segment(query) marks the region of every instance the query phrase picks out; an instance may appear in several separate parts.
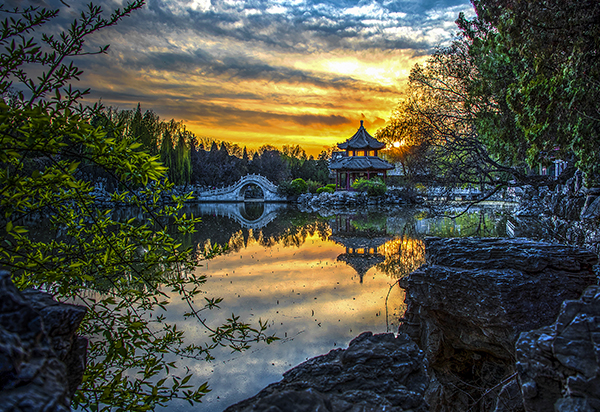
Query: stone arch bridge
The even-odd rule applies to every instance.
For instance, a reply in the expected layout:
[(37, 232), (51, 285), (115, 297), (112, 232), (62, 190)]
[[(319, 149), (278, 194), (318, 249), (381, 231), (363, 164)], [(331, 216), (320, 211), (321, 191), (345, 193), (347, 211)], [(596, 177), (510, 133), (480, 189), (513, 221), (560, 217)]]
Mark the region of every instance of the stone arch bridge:
[(277, 186), (270, 181), (266, 177), (256, 174), (250, 174), (242, 177), (239, 181), (228, 187), (195, 193), (196, 200), (202, 202), (243, 202), (245, 199), (245, 191), (252, 185), (256, 185), (262, 189), (264, 202), (281, 202), (286, 201), (286, 198), (281, 196), (277, 193)]

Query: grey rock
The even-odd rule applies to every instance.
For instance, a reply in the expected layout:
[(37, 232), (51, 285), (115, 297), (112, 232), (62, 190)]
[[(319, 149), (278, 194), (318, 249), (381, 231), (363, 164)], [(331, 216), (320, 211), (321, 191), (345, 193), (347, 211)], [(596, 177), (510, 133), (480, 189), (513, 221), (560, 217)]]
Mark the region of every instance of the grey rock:
[(588, 220), (596, 220), (600, 219), (600, 196), (589, 196), (586, 200), (585, 204), (582, 208), (581, 215), (581, 219), (585, 221)]
[(76, 336), (75, 332), (85, 314), (85, 308), (56, 302), (48, 294), (37, 291), (28, 291), (21, 293), (14, 287), (7, 272), (0, 271), (0, 400), (0, 411), (70, 411), (70, 401), (81, 380), (85, 367), (87, 340)]
[[(512, 240), (491, 238), (483, 239), (478, 238), (448, 239), (428, 238), (426, 242), (427, 264), (411, 274), (408, 278), (401, 281), (401, 285), (406, 289), (409, 305), (418, 306), (420, 316), (432, 314), (429, 330), (442, 330), (446, 341), (450, 339), (454, 348), (484, 350), (506, 359), (512, 358), (514, 342), (520, 332), (552, 323), (558, 314), (562, 300), (578, 298), (586, 287), (596, 282), (594, 266), (597, 262), (597, 255), (581, 248), (516, 239)], [(440, 322), (452, 323), (451, 329), (441, 328)], [(408, 315), (412, 312), (409, 306)]]
[(405, 411), (427, 411), (423, 396), (428, 384), (427, 374), (423, 364), (423, 352), (404, 334), (382, 334), (374, 335), (370, 332), (365, 332), (353, 340), (347, 349), (336, 349), (325, 355), (310, 359), (285, 373), (282, 381), (268, 386), (254, 397), (227, 408), (226, 412), (247, 412), (251, 411), (274, 412), (282, 411), (291, 412), (316, 411), (330, 412)]
[(511, 379), (507, 384), (503, 385), (498, 395), (496, 403), (494, 406), (494, 412), (508, 412), (519, 411), (523, 409), (522, 389), (516, 379)]
[[(521, 334), (516, 345), (517, 368), (523, 390), (524, 402), (527, 411), (542, 411), (549, 410), (564, 411), (595, 411), (600, 409), (600, 286), (589, 286), (579, 300), (568, 300), (563, 303), (555, 323), (551, 325)], [(525, 391), (529, 387), (536, 387), (537, 391)]]
[[(595, 254), (581, 248), (523, 240), (467, 238), (459, 239), (428, 238), (426, 242), (427, 264), (399, 282), (406, 290), (407, 310), (399, 330), (408, 333), (425, 352), (429, 375), (433, 378), (425, 397), (432, 411), (466, 410), (475, 407), (479, 410), (517, 411), (523, 408), (514, 390), (515, 372), (515, 343), (520, 333), (555, 322), (562, 300), (578, 298), (587, 286), (597, 282), (594, 267), (598, 261)], [(539, 385), (523, 386), (523, 392), (535, 397), (540, 390)], [(588, 371), (593, 367), (581, 361), (578, 366)], [(565, 345), (565, 356), (569, 356), (569, 346)]]

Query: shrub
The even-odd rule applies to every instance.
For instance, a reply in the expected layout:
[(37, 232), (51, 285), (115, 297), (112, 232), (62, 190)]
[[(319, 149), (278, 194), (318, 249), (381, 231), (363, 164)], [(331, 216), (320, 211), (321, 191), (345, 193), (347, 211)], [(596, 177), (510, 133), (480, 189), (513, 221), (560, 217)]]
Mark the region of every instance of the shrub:
[(308, 189), (308, 185), (302, 178), (298, 178), (291, 181), (291, 186), (295, 193), (293, 194), (299, 195), (305, 193), (307, 193)]
[(277, 191), (279, 195), (286, 197), (293, 196), (294, 194), (294, 190), (292, 187), (291, 182), (284, 182), (286, 181), (279, 183)]
[(280, 195), (288, 197), (293, 196), (298, 196), (308, 191), (308, 184), (301, 178), (292, 180), (291, 182), (283, 182), (279, 184), (278, 191)]
[(359, 192), (367, 193), (368, 196), (380, 196), (386, 193), (387, 187), (383, 181), (379, 178), (371, 179), (370, 180), (362, 178), (358, 179), (352, 183), (352, 188)]
[(334, 193), (335, 191), (335, 184), (333, 189), (330, 185), (326, 185), (328, 186), (319, 187), (316, 192), (317, 194), (324, 193)]

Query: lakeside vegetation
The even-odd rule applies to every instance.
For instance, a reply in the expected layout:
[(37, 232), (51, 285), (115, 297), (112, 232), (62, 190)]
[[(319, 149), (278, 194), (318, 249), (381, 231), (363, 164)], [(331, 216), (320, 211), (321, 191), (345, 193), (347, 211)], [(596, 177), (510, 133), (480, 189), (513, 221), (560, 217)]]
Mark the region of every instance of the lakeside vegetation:
[[(417, 65), (411, 70), (408, 92), (395, 110), (387, 126), (377, 132), (376, 137), (391, 144), (401, 142), (391, 153), (401, 162), (407, 179), (447, 186), (470, 184), (489, 188), (490, 195), (504, 187), (528, 185), (553, 187), (558, 183), (563, 183), (579, 170), (586, 187), (594, 187), (600, 185), (600, 61), (599, 57), (600, 5), (597, 1), (567, 2), (555, 0), (513, 2), (509, 0), (472, 0), (477, 15), (470, 20), (461, 14), (456, 21), (459, 31), (451, 45), (438, 48), (423, 66)], [(555, 168), (557, 162), (565, 162), (564, 171), (556, 181), (550, 174), (541, 177), (540, 170)]]
[[(213, 348), (226, 345), (235, 351), (246, 350), (251, 342), (272, 342), (276, 337), (265, 335), (266, 324), (259, 320), (257, 325), (249, 325), (234, 315), (224, 320), (221, 326), (204, 325), (203, 312), (216, 307), (221, 299), (198, 296), (206, 277), (194, 275), (194, 268), (203, 260), (221, 251), (219, 246), (203, 251), (200, 257), (170, 234), (173, 229), (183, 235), (195, 232), (199, 218), (177, 214), (188, 196), (173, 196), (173, 205), (158, 205), (161, 192), (174, 187), (167, 177), (169, 170), (155, 154), (144, 151), (138, 139), (117, 135), (113, 129), (93, 124), (105, 111), (98, 105), (84, 108), (78, 101), (90, 91), (74, 89), (71, 84), (82, 73), (71, 60), (76, 56), (106, 52), (108, 45), (95, 52), (84, 49), (85, 37), (116, 24), (144, 4), (142, 0), (131, 2), (106, 17), (99, 7), (92, 5), (61, 35), (39, 35), (45, 25), (57, 16), (58, 11), (38, 8), (9, 9), (0, 4), (0, 10), (5, 16), (0, 35), (1, 54), (0, 77), (0, 226), (4, 230), (0, 247), (0, 266), (9, 269), (14, 282), (21, 289), (31, 287), (49, 291), (58, 301), (75, 301), (89, 309), (78, 332), (89, 338), (87, 365), (81, 385), (73, 400), (73, 406), (82, 410), (151, 410), (176, 398), (198, 403), (209, 390), (207, 382), (190, 386), (191, 373), (177, 370), (172, 356), (210, 360)], [(205, 326), (209, 334), (207, 341), (189, 344), (176, 324), (167, 323), (162, 316), (151, 316), (155, 310), (165, 307), (168, 297), (164, 289), (177, 294), (189, 306), (186, 314)], [(124, 221), (112, 219), (109, 211), (98, 207), (92, 194), (94, 183), (89, 177), (90, 173), (97, 173), (115, 182), (122, 191), (114, 194), (115, 200), (125, 201), (140, 212), (135, 217)], [(44, 241), (29, 235), (31, 226), (37, 224), (29, 218), (40, 213), (50, 220)], [(97, 298), (88, 296), (88, 289), (105, 290), (111, 290)], [(127, 193), (140, 188), (136, 194), (126, 198)]]

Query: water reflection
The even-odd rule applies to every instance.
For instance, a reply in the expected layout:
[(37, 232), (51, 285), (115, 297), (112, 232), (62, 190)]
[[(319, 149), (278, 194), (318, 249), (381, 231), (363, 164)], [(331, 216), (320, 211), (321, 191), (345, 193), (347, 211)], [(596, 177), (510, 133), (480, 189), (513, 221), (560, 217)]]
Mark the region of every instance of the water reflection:
[(249, 229), (259, 229), (265, 227), (277, 217), (281, 210), (285, 208), (286, 204), (278, 203), (250, 202), (237, 202), (233, 203), (204, 203), (189, 205), (184, 208), (184, 212), (194, 212), (203, 216), (211, 216), (226, 217), (237, 222), (242, 228)]
[[(224, 300), (221, 311), (212, 312), (207, 322), (216, 326), (221, 318), (235, 312), (246, 321), (256, 323), (260, 319), (269, 321), (269, 334), (275, 332), (282, 340), (271, 345), (258, 344), (246, 353), (232, 355), (226, 348), (213, 354), (218, 359), (211, 364), (202, 362), (186, 364), (198, 375), (198, 382), (209, 380), (215, 394), (207, 397), (206, 404), (200, 406), (200, 410), (215, 411), (254, 394), (269, 383), (279, 380), (284, 371), (306, 359), (347, 345), (351, 339), (364, 330), (379, 332), (397, 328), (403, 300), (403, 290), (396, 288), (390, 299), (394, 307), (389, 312), (390, 321), (386, 323), (386, 297), (393, 280), (373, 268), (367, 272), (364, 283), (360, 284), (360, 278), (353, 268), (336, 259), (345, 248), (320, 236), (316, 230), (309, 230), (302, 244), (284, 242), (290, 238), (280, 239), (274, 244), (266, 246), (261, 243), (260, 233), (252, 232), (243, 248), (210, 261), (197, 271), (209, 277), (204, 289), (207, 296), (222, 296)], [(206, 332), (192, 321), (181, 324), (188, 337), (196, 342), (206, 339)], [(168, 311), (169, 319), (180, 323), (181, 315), (186, 308), (173, 300)], [(299, 240), (298, 233), (291, 237)]]
[[(201, 307), (204, 297), (223, 297), (221, 309), (203, 313), (209, 325), (217, 326), (234, 313), (244, 321), (257, 325), (259, 319), (269, 322), (268, 334), (274, 333), (282, 339), (272, 345), (256, 344), (248, 352), (232, 354), (228, 348), (222, 348), (213, 352), (214, 362), (178, 360), (180, 368), (188, 368), (196, 374), (190, 384), (200, 384), (208, 380), (213, 391), (201, 405), (192, 407), (175, 403), (168, 410), (189, 411), (219, 411), (236, 402), (253, 395), (268, 384), (280, 380), (283, 372), (307, 359), (347, 345), (349, 341), (363, 331), (381, 332), (397, 330), (399, 321), (404, 312), (404, 291), (395, 285), (396, 281), (421, 265), (424, 259), (423, 236), (487, 235), (496, 237), (502, 227), (501, 216), (494, 210), (482, 210), (457, 219), (430, 216), (422, 210), (400, 209), (383, 212), (375, 210), (302, 212), (282, 204), (260, 203), (190, 204), (181, 212), (203, 217), (196, 233), (178, 237), (183, 246), (193, 248), (201, 263), (196, 272), (208, 279), (197, 302)], [(165, 314), (168, 322), (176, 323), (179, 330), (184, 330), (189, 343), (202, 344), (210, 339), (206, 330), (191, 318), (183, 317), (188, 308), (178, 295), (172, 295)], [(227, 245), (227, 252), (209, 261), (201, 261), (202, 253), (215, 245)], [(34, 230), (41, 237), (61, 237), (51, 229), (41, 224)], [(113, 218), (129, 219), (135, 217), (128, 208), (113, 211)], [(97, 289), (108, 291), (111, 285), (101, 286)]]
[(330, 221), (332, 229), (332, 235), (329, 239), (345, 247), (345, 253), (341, 254), (337, 257), (337, 261), (344, 262), (355, 270), (360, 278), (360, 283), (363, 283), (363, 279), (367, 272), (374, 266), (384, 262), (386, 257), (381, 252), (385, 249), (385, 245), (393, 239), (387, 233), (387, 221), (384, 215), (380, 214), (369, 214), (365, 215), (357, 214), (343, 214), (336, 216), (334, 220)]
[[(196, 384), (208, 380), (213, 390), (202, 405), (188, 408), (184, 405), (176, 405), (176, 410), (218, 411), (257, 392), (270, 383), (280, 380), (283, 372), (309, 358), (346, 345), (362, 331), (376, 332), (397, 331), (398, 320), (404, 313), (404, 291), (395, 285), (397, 279), (406, 275), (424, 262), (423, 236), (471, 233), (459, 224), (472, 220), (456, 221), (446, 217), (434, 218), (420, 211), (403, 209), (384, 213), (373, 211), (302, 213), (292, 208), (281, 207), (276, 210), (277, 216), (262, 228), (247, 228), (239, 219), (224, 212), (227, 208), (213, 209), (202, 216), (203, 222), (197, 233), (185, 240), (199, 251), (217, 244), (229, 246), (227, 252), (198, 268), (198, 274), (207, 276), (204, 292), (207, 297), (219, 296), (224, 298), (220, 311), (210, 312), (206, 322), (215, 326), (232, 313), (251, 323), (268, 320), (269, 334), (274, 333), (282, 339), (270, 345), (256, 344), (249, 352), (232, 354), (225, 348), (214, 353), (216, 360), (211, 363), (186, 361), (186, 366), (196, 373)], [(191, 341), (197, 343), (206, 340), (207, 332), (191, 320), (183, 320), (184, 305), (173, 299), (168, 310), (168, 318), (182, 327)], [(485, 228), (495, 228), (496, 214), (482, 211)], [(190, 206), (189, 212), (199, 213)], [(201, 205), (206, 212), (209, 205)]]

